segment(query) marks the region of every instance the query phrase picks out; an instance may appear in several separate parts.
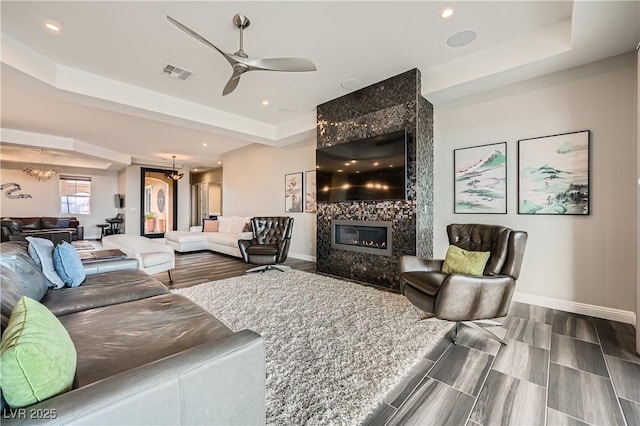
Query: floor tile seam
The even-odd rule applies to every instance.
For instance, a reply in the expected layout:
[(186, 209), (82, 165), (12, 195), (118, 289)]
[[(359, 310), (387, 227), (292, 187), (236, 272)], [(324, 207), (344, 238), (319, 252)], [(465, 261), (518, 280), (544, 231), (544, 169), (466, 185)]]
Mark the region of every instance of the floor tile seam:
[[(623, 398), (625, 397), (618, 396), (618, 398), (633, 404), (640, 405), (640, 402), (635, 401), (628, 398)], [(624, 415), (624, 410), (623, 413)]]
[(611, 357), (620, 360), (635, 364), (636, 365), (640, 365), (640, 360), (631, 360), (614, 355), (604, 353), (604, 350), (603, 353), (605, 357), (605, 361), (606, 361), (606, 357)]
[(547, 406), (547, 408), (552, 409), (570, 418), (580, 422), (586, 424), (590, 426), (594, 426), (594, 424), (580, 419), (565, 412), (561, 410)]
[(491, 371), (496, 361), (498, 355), (503, 345), (501, 344), (497, 354), (494, 356), (490, 366), (480, 387), (479, 388), (477, 397), (474, 397), (474, 401), (467, 417), (466, 422), (467, 423), (470, 421), (480, 424), (481, 426), (485, 425), (482, 423), (476, 422), (471, 420), (470, 418), (477, 404), (479, 397), (484, 389), (486, 382)]
[[(512, 374), (506, 373), (502, 371), (498, 370), (494, 368), (495, 364), (495, 360), (489, 371), (496, 371), (502, 374), (504, 374), (510, 377), (514, 377), (515, 378), (547, 389), (549, 384), (549, 372), (550, 354), (550, 350), (542, 349), (548, 352), (547, 363), (547, 376), (545, 385), (541, 385), (523, 377), (519, 377)], [(538, 347), (531, 345), (524, 342), (518, 342), (523, 343), (533, 347)], [(497, 354), (495, 358), (497, 359)]]
[[(605, 363), (605, 367), (610, 377), (612, 387), (615, 397), (618, 408), (625, 424), (628, 425), (626, 417), (620, 401), (621, 396), (620, 396), (616, 385), (612, 375), (608, 364), (607, 359), (604, 353), (604, 350), (601, 345), (600, 347)], [(598, 330), (597, 332), (599, 338), (600, 338)]]
[[(610, 374), (607, 367), (607, 372), (609, 375), (609, 377), (605, 377), (598, 374), (583, 370), (574, 366), (567, 365), (557, 361), (550, 360), (550, 364), (551, 363), (564, 367), (569, 368), (576, 371), (587, 374), (591, 376), (595, 376), (595, 377), (610, 381), (612, 382)], [(605, 363), (606, 365), (606, 360)]]
[(595, 345), (601, 346), (600, 342), (594, 342), (578, 338), (578, 337), (566, 335), (559, 333), (553, 332), (552, 330), (552, 337), (554, 334), (556, 335), (569, 338), (573, 340), (577, 340), (577, 341), (589, 343)]

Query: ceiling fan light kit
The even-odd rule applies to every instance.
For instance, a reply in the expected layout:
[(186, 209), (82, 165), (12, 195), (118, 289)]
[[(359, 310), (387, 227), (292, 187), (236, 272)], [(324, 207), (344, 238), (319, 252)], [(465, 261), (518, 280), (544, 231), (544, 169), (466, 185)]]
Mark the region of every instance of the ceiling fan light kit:
[(191, 29), (173, 18), (167, 15), (167, 19), (176, 26), (199, 41), (219, 52), (229, 63), (233, 69), (231, 77), (223, 89), (223, 96), (227, 95), (235, 90), (239, 82), (241, 75), (249, 71), (271, 71), (294, 72), (301, 72), (316, 71), (316, 67), (314, 63), (308, 59), (302, 58), (249, 58), (243, 49), (243, 32), (250, 24), (250, 20), (245, 16), (237, 13), (233, 18), (233, 22), (240, 31), (240, 49), (233, 54), (225, 52)]

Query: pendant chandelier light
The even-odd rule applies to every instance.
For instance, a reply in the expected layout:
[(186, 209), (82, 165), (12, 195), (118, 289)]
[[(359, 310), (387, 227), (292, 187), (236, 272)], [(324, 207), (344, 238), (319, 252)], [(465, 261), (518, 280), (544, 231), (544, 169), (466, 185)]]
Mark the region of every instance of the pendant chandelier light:
[(40, 149), (41, 161), (41, 169), (33, 168), (26, 168), (22, 171), (28, 176), (36, 178), (39, 181), (46, 181), (54, 177), (57, 173), (54, 169), (49, 169), (45, 170), (44, 165), (44, 150)]
[(173, 162), (172, 171), (170, 172), (165, 173), (165, 176), (176, 181), (182, 178), (184, 175), (183, 173), (179, 173), (176, 171), (175, 164), (175, 160), (176, 156), (174, 155), (171, 157), (173, 158)]

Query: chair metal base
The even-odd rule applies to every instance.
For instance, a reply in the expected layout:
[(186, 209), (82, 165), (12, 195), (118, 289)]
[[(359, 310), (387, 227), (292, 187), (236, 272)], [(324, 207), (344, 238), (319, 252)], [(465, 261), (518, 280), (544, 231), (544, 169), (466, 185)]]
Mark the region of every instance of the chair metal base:
[(272, 265), (263, 265), (256, 267), (250, 269), (245, 271), (246, 273), (259, 272), (264, 272), (268, 270), (276, 269), (282, 272), (285, 272), (291, 269), (290, 267), (284, 265), (274, 264)]
[(169, 282), (173, 282), (173, 274), (171, 269), (170, 269), (168, 270), (167, 270), (169, 278)]
[(455, 328), (453, 339), (453, 343), (456, 344), (457, 337), (459, 332), (459, 327), (461, 323), (472, 328), (477, 330), (481, 330), (482, 332), (487, 333), (489, 337), (497, 341), (503, 345), (507, 345), (503, 338), (494, 333), (486, 328), (479, 325), (482, 324), (489, 326), (502, 326), (502, 323), (494, 320), (477, 320), (475, 321), (467, 321), (457, 322)]

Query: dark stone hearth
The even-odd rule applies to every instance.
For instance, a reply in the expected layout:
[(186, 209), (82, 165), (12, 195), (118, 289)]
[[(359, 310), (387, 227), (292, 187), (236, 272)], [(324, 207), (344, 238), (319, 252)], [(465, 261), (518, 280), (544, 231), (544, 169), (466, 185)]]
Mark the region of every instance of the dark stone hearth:
[[(321, 272), (399, 290), (398, 267), (399, 257), (405, 254), (432, 255), (433, 199), (433, 106), (420, 95), (420, 71), (415, 69), (318, 106), (317, 146), (321, 148), (404, 129), (408, 133), (407, 188), (407, 201), (369, 201), (318, 203), (317, 216), (317, 269)], [(333, 219), (384, 221), (392, 221), (392, 256), (384, 256), (368, 253), (360, 253), (331, 248), (331, 223)]]

